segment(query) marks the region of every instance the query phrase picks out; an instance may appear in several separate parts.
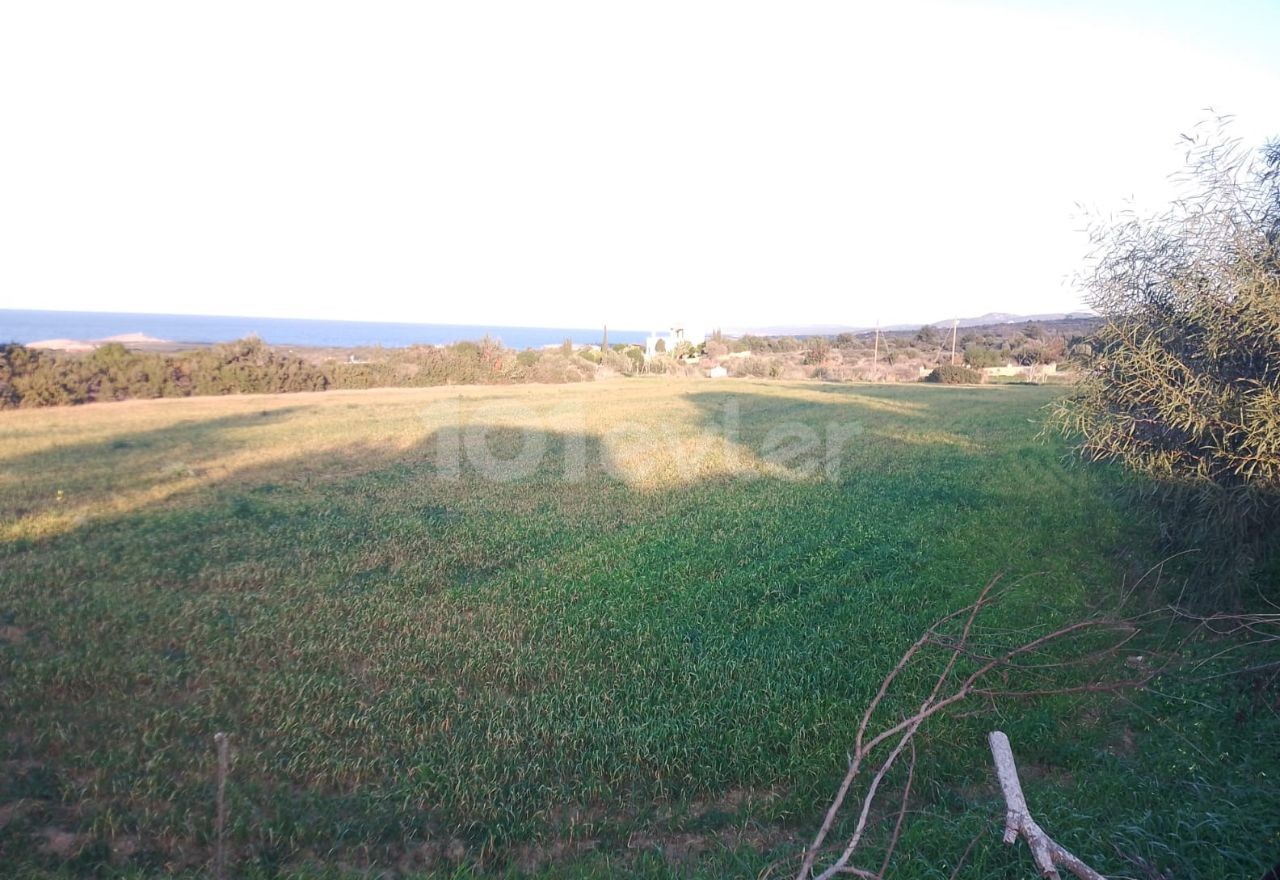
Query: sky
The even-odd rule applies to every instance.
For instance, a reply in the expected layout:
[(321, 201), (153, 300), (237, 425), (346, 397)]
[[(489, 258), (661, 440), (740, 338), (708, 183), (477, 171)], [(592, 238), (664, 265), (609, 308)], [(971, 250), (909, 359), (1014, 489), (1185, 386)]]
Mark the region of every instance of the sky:
[(1024, 314), (1082, 309), (1072, 278), (1086, 250), (1083, 209), (1104, 215), (1129, 201), (1158, 207), (1182, 158), (1177, 136), (1216, 111), (1235, 115), (1234, 134), (1253, 144), (1280, 133), (1280, 2), (825, 3), (679, 0), (494, 2), (67, 2), (0, 3), (0, 308), (157, 312), (533, 326), (742, 327), (921, 322), (1000, 311)]

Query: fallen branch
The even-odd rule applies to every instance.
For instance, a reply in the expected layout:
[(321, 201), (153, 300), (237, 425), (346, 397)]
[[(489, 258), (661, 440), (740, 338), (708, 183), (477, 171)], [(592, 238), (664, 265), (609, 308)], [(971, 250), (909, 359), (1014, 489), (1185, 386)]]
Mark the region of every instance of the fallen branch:
[(216, 732), (214, 736), (217, 758), (217, 767), (215, 801), (215, 846), (214, 877), (218, 880), (226, 880), (226, 850), (225, 843), (227, 816), (226, 797), (226, 783), (229, 770), (229, 759), (228, 736), (223, 732)]
[[(1034, 637), (1033, 632), (1020, 632), (1012, 647), (980, 646), (975, 644), (975, 623), (981, 612), (991, 604), (998, 576), (985, 586), (973, 603), (941, 618), (904, 652), (868, 705), (855, 734), (847, 770), (812, 841), (801, 854), (795, 880), (829, 880), (839, 874), (883, 879), (900, 838), (914, 766), (914, 737), (925, 722), (967, 698), (975, 696), (989, 700), (1085, 692), (1112, 692), (1142, 686), (1161, 670), (1140, 662), (1138, 675), (1092, 677), (1082, 682), (1047, 682), (1044, 688), (1010, 688), (1008, 682), (1010, 674), (1021, 678), (1080, 667), (1080, 657), (1088, 658), (1089, 666), (1102, 667), (1107, 657), (1114, 661), (1110, 670), (1131, 670), (1123, 655), (1138, 631), (1141, 617), (1126, 619), (1091, 617)], [(854, 858), (868, 833), (873, 803), (884, 780), (904, 750), (912, 757), (905, 790), (879, 872), (855, 865)], [(928, 693), (874, 734), (870, 732), (890, 689), (905, 668), (930, 650), (941, 650), (945, 657)], [(1102, 649), (1075, 653), (1074, 658), (1044, 657), (1046, 649), (1068, 639), (1094, 640), (1109, 636)], [(851, 813), (852, 825), (843, 844), (833, 846), (827, 841), (842, 813)], [(854, 793), (866, 774), (871, 774), (859, 796)], [(1091, 872), (1078, 877), (1095, 878), (1101, 876)]]
[(1048, 836), (1032, 817), (1025, 800), (1008, 738), (1002, 731), (992, 731), (988, 737), (996, 771), (1006, 803), (1006, 823), (1003, 840), (1006, 845), (1013, 845), (1020, 835), (1026, 840), (1042, 877), (1061, 880), (1056, 865), (1061, 865), (1082, 880), (1105, 880), (1105, 878)]

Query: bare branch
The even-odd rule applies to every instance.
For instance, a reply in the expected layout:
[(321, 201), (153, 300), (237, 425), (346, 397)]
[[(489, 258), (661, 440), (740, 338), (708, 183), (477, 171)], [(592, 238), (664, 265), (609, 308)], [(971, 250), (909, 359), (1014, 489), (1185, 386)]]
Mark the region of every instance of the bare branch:
[(1032, 817), (1023, 794), (1008, 738), (1003, 732), (993, 731), (988, 736), (996, 771), (1006, 803), (1006, 822), (1003, 840), (1006, 845), (1013, 845), (1020, 835), (1026, 841), (1042, 877), (1061, 880), (1056, 866), (1060, 865), (1082, 880), (1105, 880), (1105, 878), (1048, 836)]
[[(1048, 647), (1067, 638), (1102, 632), (1111, 636), (1103, 648), (1084, 652), (1090, 663), (1118, 656), (1139, 632), (1138, 621), (1148, 616), (1120, 620), (1098, 617), (1072, 623), (1039, 635), (1024, 632), (1013, 648), (975, 650), (971, 643), (979, 614), (993, 602), (992, 593), (999, 577), (986, 584), (974, 602), (939, 619), (906, 650), (883, 681), (861, 717), (847, 769), (817, 833), (805, 851), (795, 880), (824, 880), (844, 874), (883, 878), (900, 839), (914, 773), (916, 752), (914, 738), (924, 722), (972, 695), (994, 701), (999, 698), (1116, 691), (1143, 685), (1165, 668), (1157, 664), (1141, 674), (1109, 680), (1054, 684), (1043, 688), (1012, 688), (989, 680), (997, 673), (1005, 680), (1011, 672), (1023, 676), (1079, 668), (1079, 658), (1021, 665), (1018, 660), (1043, 654)], [(912, 754), (905, 787), (879, 873), (857, 867), (852, 861), (866, 835), (873, 802), (898, 757), (907, 749)], [(881, 710), (890, 689), (906, 667), (932, 648), (945, 650), (948, 654), (928, 694), (911, 713), (869, 736), (873, 720)], [(891, 747), (865, 785), (849, 835), (836, 857), (820, 871), (815, 870), (819, 856), (834, 851), (827, 840), (873, 751), (892, 740)], [(961, 677), (956, 668), (962, 657), (975, 666)], [(959, 633), (943, 632), (943, 627), (963, 618)], [(1073, 864), (1064, 849), (1064, 865)]]

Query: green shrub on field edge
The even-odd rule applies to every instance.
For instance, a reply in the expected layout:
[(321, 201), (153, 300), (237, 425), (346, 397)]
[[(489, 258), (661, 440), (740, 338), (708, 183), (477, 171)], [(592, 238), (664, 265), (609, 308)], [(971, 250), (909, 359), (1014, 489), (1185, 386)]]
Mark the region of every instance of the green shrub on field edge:
[(937, 367), (925, 377), (924, 381), (943, 384), (980, 384), (983, 380), (984, 374), (978, 370), (959, 365), (946, 364)]
[[(1220, 130), (1191, 140), (1184, 180), (1189, 194), (1155, 216), (1125, 215), (1099, 223), (1090, 232), (1096, 251), (1083, 282), (1089, 301), (1106, 320), (1091, 341), (1090, 369), (1073, 394), (1057, 405), (1052, 424), (1074, 440), (1081, 458), (1118, 463), (1139, 477), (1135, 486), (1160, 526), (1165, 553), (1189, 552), (1195, 588), (1187, 597), (1202, 605), (1233, 607), (1243, 595), (1243, 587), (1280, 548), (1280, 271), (1280, 142), (1253, 156)], [(1274, 591), (1275, 582), (1258, 577), (1257, 586)]]

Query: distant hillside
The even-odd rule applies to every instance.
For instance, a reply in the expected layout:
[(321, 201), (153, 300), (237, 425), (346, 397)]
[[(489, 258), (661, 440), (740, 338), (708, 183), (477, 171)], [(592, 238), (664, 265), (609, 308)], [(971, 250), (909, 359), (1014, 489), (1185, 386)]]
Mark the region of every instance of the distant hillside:
[[(1102, 320), (1099, 316), (1086, 314), (1019, 317), (1010, 321), (996, 319), (983, 322), (979, 319), (971, 319), (971, 323), (961, 320), (958, 327), (960, 337), (986, 336), (1003, 337), (1019, 333), (1028, 325), (1038, 326), (1045, 336), (1069, 338), (1077, 336), (1088, 336), (1097, 330)], [(898, 337), (915, 335), (921, 329), (918, 325), (882, 330), (882, 334)], [(940, 333), (949, 337), (953, 322), (948, 321), (931, 325)], [(872, 334), (873, 329), (862, 334)]]
[[(987, 313), (979, 316), (959, 319), (952, 317), (929, 322), (932, 327), (950, 329), (957, 321), (960, 328), (976, 328), (991, 329), (1030, 322), (1037, 323), (1048, 329), (1050, 324), (1063, 327), (1079, 325), (1091, 328), (1097, 326), (1098, 316), (1082, 311), (1069, 313), (1050, 313), (1023, 315), (999, 312)], [(768, 336), (833, 336), (843, 333), (859, 334), (875, 332), (876, 327), (830, 324), (813, 324), (725, 329), (723, 333), (737, 337), (745, 335)], [(880, 327), (882, 333), (917, 332), (923, 325), (916, 323), (901, 323)]]
[[(1038, 325), (1047, 335), (1069, 337), (1090, 335), (1098, 328), (1101, 318), (1094, 314), (1081, 312), (1032, 315), (1016, 315), (1005, 313), (992, 313), (958, 320), (959, 334), (1003, 336), (1011, 335), (1027, 324)], [(723, 330), (725, 335), (733, 337), (751, 336), (772, 337), (810, 337), (817, 336), (834, 337), (841, 334), (868, 336), (875, 332), (875, 327), (837, 325), (799, 325), (767, 328)], [(881, 335), (898, 337), (915, 335), (924, 324), (896, 324), (880, 328)], [(945, 319), (927, 325), (949, 334), (956, 319)]]
[[(1095, 322), (1099, 316), (1083, 311), (1068, 313), (1051, 313), (1024, 315), (998, 312), (994, 312), (975, 317), (958, 319), (958, 324), (960, 328), (983, 327), (1031, 322), (1042, 324), (1086, 320)], [(939, 326), (949, 326), (957, 319), (949, 318), (935, 323)], [(896, 329), (908, 329), (908, 325), (899, 325)], [(919, 329), (913, 326), (909, 329)]]

